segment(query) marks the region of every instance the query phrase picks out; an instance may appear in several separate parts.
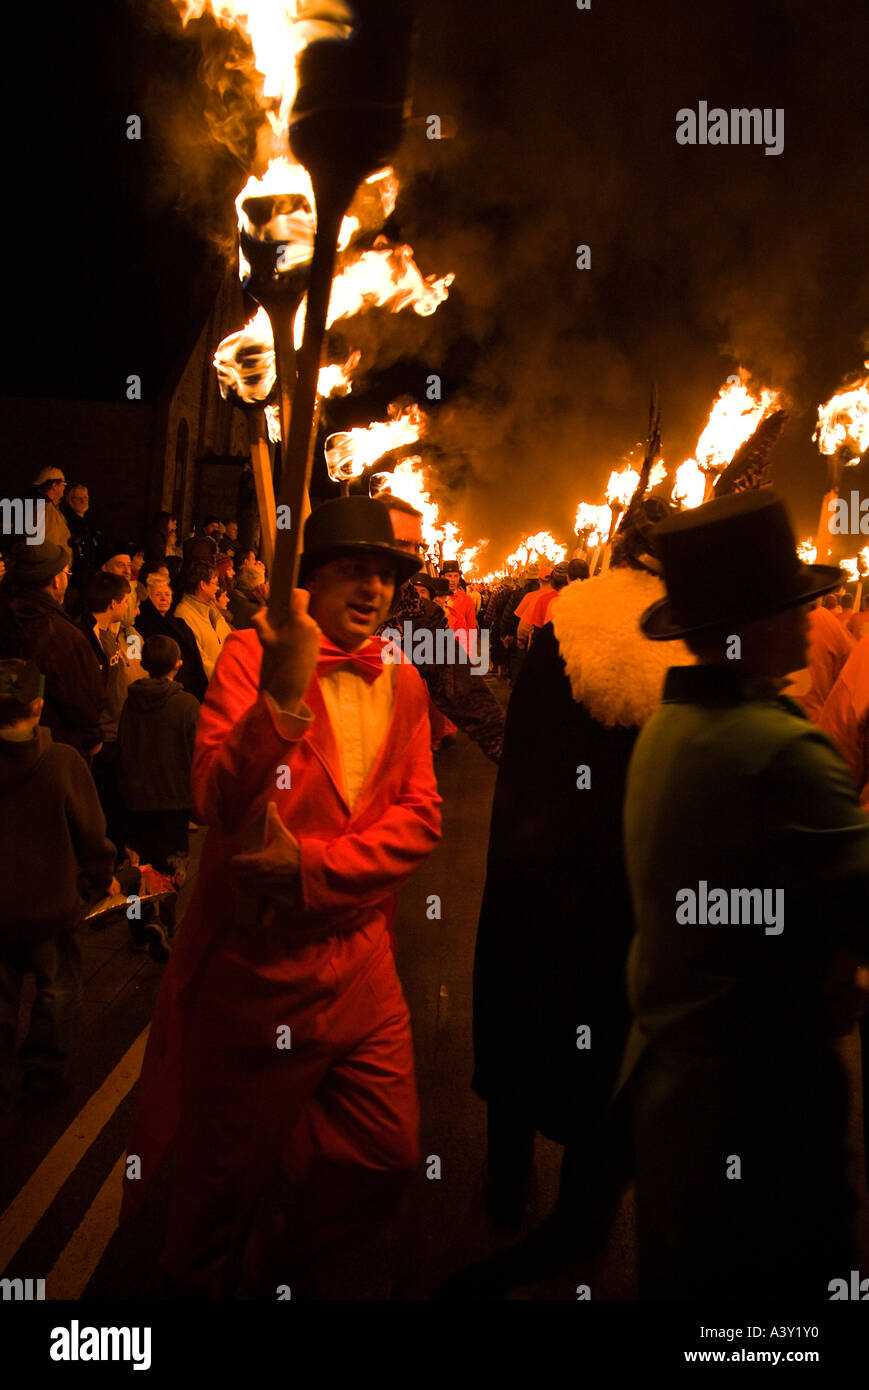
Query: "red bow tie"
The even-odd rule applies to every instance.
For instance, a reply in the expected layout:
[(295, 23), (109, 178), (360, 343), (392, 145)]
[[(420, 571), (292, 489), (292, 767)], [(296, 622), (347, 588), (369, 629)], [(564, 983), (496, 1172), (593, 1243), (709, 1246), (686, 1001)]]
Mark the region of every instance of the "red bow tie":
[(316, 670), (318, 678), (327, 675), (341, 666), (350, 666), (354, 672), (363, 676), (367, 683), (372, 684), (385, 668), (382, 658), (383, 644), (381, 637), (372, 637), (359, 649), (354, 652), (347, 651), (333, 644), (324, 638), (321, 643)]

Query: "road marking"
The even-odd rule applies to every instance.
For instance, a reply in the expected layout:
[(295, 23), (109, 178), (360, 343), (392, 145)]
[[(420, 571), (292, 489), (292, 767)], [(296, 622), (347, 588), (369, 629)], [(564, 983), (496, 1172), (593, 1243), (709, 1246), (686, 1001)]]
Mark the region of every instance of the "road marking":
[(4, 1270), (52, 1203), (62, 1187), (137, 1080), (140, 1073), (150, 1026), (148, 1025), (58, 1140), (0, 1218), (0, 1271)]
[(46, 1299), (51, 1300), (79, 1300), (85, 1289), (118, 1225), (123, 1193), (123, 1178), (126, 1154), (122, 1153), (94, 1199), (84, 1217), (46, 1277)]

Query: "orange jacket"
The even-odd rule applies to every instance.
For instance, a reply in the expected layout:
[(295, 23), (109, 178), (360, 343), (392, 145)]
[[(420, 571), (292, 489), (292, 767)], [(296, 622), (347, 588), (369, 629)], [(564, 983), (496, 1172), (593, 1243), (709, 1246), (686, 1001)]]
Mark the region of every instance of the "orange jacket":
[(854, 647), (825, 702), (817, 724), (833, 739), (858, 788), (861, 806), (869, 812), (869, 641), (861, 639)]

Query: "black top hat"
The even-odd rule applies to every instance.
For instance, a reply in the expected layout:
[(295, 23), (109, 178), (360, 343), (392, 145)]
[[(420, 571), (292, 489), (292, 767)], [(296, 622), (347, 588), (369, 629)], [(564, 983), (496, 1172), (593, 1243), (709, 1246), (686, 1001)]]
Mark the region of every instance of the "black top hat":
[(426, 588), (432, 597), (449, 595), (450, 589), (449, 581), (426, 573), (420, 573), (415, 576), (413, 581), (416, 586), (421, 586)]
[(398, 548), (387, 508), (380, 501), (362, 496), (336, 498), (326, 502), (308, 517), (304, 530), (304, 547), (300, 562), (299, 582), (304, 583), (315, 568), (346, 553), (380, 556), (392, 563), (396, 572), (396, 586), (402, 584), (422, 567), (421, 559)]
[(461, 573), (459, 562), (456, 560), (446, 560), (442, 562), (441, 569), (441, 574), (456, 573)]
[(807, 602), (837, 587), (843, 578), (838, 567), (802, 564), (796, 555), (796, 544), (785, 503), (769, 489), (761, 488), (723, 497), (663, 522), (655, 531), (668, 597), (647, 608), (640, 620), (641, 630), (652, 640), (670, 640), (717, 628), (742, 626)]

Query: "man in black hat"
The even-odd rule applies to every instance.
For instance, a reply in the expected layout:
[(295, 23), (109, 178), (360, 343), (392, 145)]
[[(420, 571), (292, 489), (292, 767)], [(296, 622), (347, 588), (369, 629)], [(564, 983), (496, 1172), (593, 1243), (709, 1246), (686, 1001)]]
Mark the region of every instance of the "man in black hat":
[(33, 660), (45, 677), (45, 692), (41, 723), (51, 730), (54, 741), (69, 744), (86, 756), (94, 752), (101, 742), (99, 726), (104, 697), (104, 687), (98, 662), (87, 640), (62, 605), (69, 580), (71, 556), (68, 550), (47, 540), (38, 546), (22, 545), (14, 558), (14, 568), (8, 582), (13, 594), (0, 619), (0, 657)]
[[(637, 930), (629, 956), (629, 993), (635, 1021), (622, 1068), (622, 1090), (631, 1111), (635, 1149), (640, 1295), (648, 1298), (830, 1297), (829, 1290), (855, 1266), (849, 1233), (854, 1204), (845, 1173), (846, 1084), (832, 1038), (853, 1026), (857, 1003), (853, 982), (857, 962), (869, 957), (869, 828), (844, 764), (826, 738), (779, 692), (787, 673), (804, 665), (808, 602), (840, 584), (838, 569), (799, 563), (786, 508), (768, 489), (729, 496), (663, 523), (657, 535), (668, 595), (643, 613), (641, 629), (652, 641), (683, 640), (698, 664), (669, 668), (662, 703), (638, 737), (629, 770), (625, 808), (625, 846)], [(838, 999), (832, 995), (833, 976), (846, 983)]]
[[(209, 826), (196, 892), (170, 962), (152, 1027), (129, 1148), (142, 1157), (142, 1177), (127, 1184), (128, 1210), (140, 1202), (173, 1135), (175, 1146), (169, 1232), (162, 1263), (178, 1291), (198, 1297), (231, 1297), (244, 1266), (247, 1291), (269, 1288), (269, 1249), (293, 1295), (335, 1293), (339, 1252), (384, 1221), (407, 1175), (418, 1163), (418, 1113), (409, 1018), (389, 941), (398, 889), (435, 845), (440, 833), (440, 802), (432, 768), (425, 687), (410, 663), (383, 662), (383, 643), (373, 635), (388, 614), (395, 587), (420, 569), (419, 559), (398, 549), (386, 509), (371, 498), (353, 497), (326, 502), (306, 522), (300, 580), (286, 625), (276, 632), (264, 611), (253, 616), (255, 628), (228, 637), (208, 689), (199, 720), (192, 789), (196, 820)], [(280, 1235), (283, 1224), (292, 1231), (292, 1262)], [(244, 1246), (254, 1225), (260, 1232), (243, 1263)], [(277, 1227), (255, 1217), (258, 1202)]]

